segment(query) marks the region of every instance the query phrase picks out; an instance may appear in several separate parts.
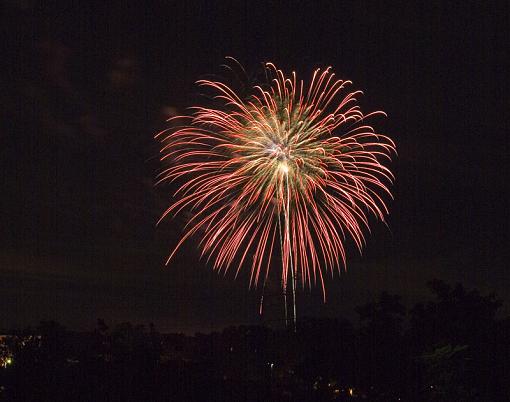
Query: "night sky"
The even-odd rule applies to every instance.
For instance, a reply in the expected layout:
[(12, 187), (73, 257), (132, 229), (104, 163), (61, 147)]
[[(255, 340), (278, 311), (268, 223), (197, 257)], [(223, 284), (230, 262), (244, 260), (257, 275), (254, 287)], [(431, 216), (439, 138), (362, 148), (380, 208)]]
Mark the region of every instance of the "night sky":
[(154, 323), (161, 331), (205, 331), (243, 323), (276, 324), (282, 317), (282, 299), (277, 282), (270, 282), (266, 294), (266, 315), (258, 316), (260, 290), (248, 290), (248, 278), (217, 275), (199, 258), (195, 242), (188, 243), (168, 268), (163, 263), (182, 232), (183, 217), (156, 227), (155, 223), (170, 201), (171, 186), (154, 187), (155, 177), (161, 167), (154, 134), (165, 127), (165, 118), (201, 100), (195, 81), (211, 74), (221, 74), (225, 56), (233, 56), (254, 74), (265, 60), (307, 79), (315, 68), (331, 65), (339, 77), (352, 80), (365, 94), (360, 103), (365, 111), (384, 109), (389, 117), (373, 124), (396, 141), (399, 154), (393, 165), (397, 178), (387, 226), (375, 221), (362, 257), (348, 242), (348, 271), (328, 281), (328, 303), (323, 305), (320, 289), (299, 293), (298, 315), (353, 317), (353, 307), (376, 296), (382, 289), (401, 294), (407, 304), (426, 297), (426, 281), (437, 278), (494, 293), (510, 304), (509, 235), (509, 45), (509, 2), (459, 2), (257, 1), (200, 1), (106, 2), (102, 7), (72, 0), (51, 6), (44, 2), (11, 0), (3, 3), (2, 39), (3, 81), (1, 94), (0, 161), (2, 192), (0, 214), (0, 329), (15, 328), (52, 318), (71, 328), (93, 328), (98, 317), (110, 322)]

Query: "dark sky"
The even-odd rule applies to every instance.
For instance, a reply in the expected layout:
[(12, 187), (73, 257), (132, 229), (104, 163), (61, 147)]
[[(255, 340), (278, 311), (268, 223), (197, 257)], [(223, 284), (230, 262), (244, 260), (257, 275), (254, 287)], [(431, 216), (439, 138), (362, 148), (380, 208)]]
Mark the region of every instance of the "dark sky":
[(219, 73), (225, 56), (234, 56), (250, 71), (257, 71), (265, 60), (306, 79), (316, 67), (331, 65), (339, 77), (352, 80), (365, 94), (361, 103), (364, 111), (382, 109), (389, 114), (377, 127), (397, 141), (399, 155), (393, 166), (397, 179), (388, 227), (376, 222), (362, 257), (349, 246), (348, 272), (329, 281), (328, 303), (323, 306), (319, 289), (300, 293), (298, 311), (302, 315), (350, 315), (354, 306), (366, 301), (384, 289), (401, 294), (409, 304), (426, 296), (426, 282), (435, 277), (497, 294), (510, 304), (508, 183), (509, 179), (509, 2), (467, 2), (249, 1), (200, 1), (106, 2), (102, 7), (72, 0), (51, 7), (45, 1), (4, 1), (1, 28), (4, 69), (1, 96), (0, 159), (2, 191), (0, 215), (0, 328), (20, 327), (44, 319), (55, 319), (72, 328), (92, 328), (99, 317), (109, 321), (154, 322), (161, 330), (203, 331), (241, 323), (269, 323), (282, 318), (282, 299), (276, 282), (268, 284), (266, 315), (258, 317), (260, 291), (248, 290), (247, 279), (218, 276), (197, 258), (195, 244), (186, 245), (169, 268), (163, 264), (178, 238), (183, 221), (178, 219), (155, 228), (155, 222), (169, 202), (170, 188), (152, 186), (158, 169), (158, 144), (152, 139), (155, 132), (165, 127), (165, 117), (200, 100), (194, 81), (210, 73)]

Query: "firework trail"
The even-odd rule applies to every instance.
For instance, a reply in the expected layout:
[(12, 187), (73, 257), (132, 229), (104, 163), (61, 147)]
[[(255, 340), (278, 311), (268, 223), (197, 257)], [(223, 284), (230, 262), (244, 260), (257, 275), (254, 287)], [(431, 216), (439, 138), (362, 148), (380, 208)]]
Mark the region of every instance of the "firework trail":
[(391, 197), (392, 172), (386, 166), (395, 150), (393, 140), (376, 132), (365, 122), (368, 118), (385, 112), (363, 113), (356, 102), (361, 91), (351, 92), (347, 90), (352, 82), (336, 79), (330, 68), (315, 71), (309, 84), (297, 79), (295, 72), (287, 77), (271, 63), (265, 63), (265, 69), (268, 79), (267, 85), (254, 86), (249, 97), (242, 97), (227, 85), (219, 81), (200, 80), (197, 84), (214, 92), (218, 107), (193, 107), (191, 115), (171, 118), (175, 126), (156, 135), (161, 141), (161, 160), (169, 163), (159, 176), (157, 182), (180, 182), (173, 201), (160, 220), (187, 210), (192, 214), (185, 227), (184, 234), (168, 259), (167, 264), (182, 244), (193, 235), (200, 238), (201, 254), (213, 262), (213, 268), (218, 271), (236, 270), (236, 276), (245, 265), (251, 268), (250, 287), (266, 280), (277, 248), (281, 254), (282, 264), (281, 279), (284, 292), (290, 279), (293, 287), (298, 278), (303, 287), (320, 283), (325, 298), (325, 276), (346, 267), (344, 242), (349, 236), (361, 252), (364, 242), (364, 232), (369, 229), (369, 214), (383, 221), (388, 211), (383, 198)]

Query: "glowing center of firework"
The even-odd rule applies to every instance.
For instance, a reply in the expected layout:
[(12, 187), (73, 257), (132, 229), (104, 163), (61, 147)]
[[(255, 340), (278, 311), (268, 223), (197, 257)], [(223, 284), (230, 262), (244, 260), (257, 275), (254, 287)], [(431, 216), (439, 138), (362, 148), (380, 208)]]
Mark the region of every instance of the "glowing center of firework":
[(273, 154), (276, 158), (281, 159), (289, 157), (289, 148), (286, 146), (281, 144), (273, 143), (270, 147), (270, 153)]
[(273, 143), (270, 147), (269, 151), (271, 155), (277, 162), (277, 166), (279, 170), (285, 174), (289, 173), (290, 168), (288, 163), (291, 159), (289, 147), (284, 146), (279, 144)]
[(283, 162), (279, 164), (279, 169), (285, 174), (287, 174), (289, 171), (289, 167), (286, 162)]

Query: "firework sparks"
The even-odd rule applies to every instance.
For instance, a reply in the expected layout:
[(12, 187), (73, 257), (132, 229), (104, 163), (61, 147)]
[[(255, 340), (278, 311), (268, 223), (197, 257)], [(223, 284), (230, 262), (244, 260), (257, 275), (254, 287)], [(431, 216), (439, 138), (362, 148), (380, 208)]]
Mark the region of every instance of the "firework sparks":
[(237, 275), (245, 264), (251, 268), (250, 286), (266, 280), (276, 248), (281, 251), (282, 266), (281, 279), (285, 291), (290, 276), (294, 286), (294, 274), (305, 287), (319, 282), (325, 296), (325, 275), (346, 267), (344, 241), (350, 236), (360, 251), (364, 244), (364, 232), (369, 229), (369, 214), (383, 221), (388, 211), (383, 198), (392, 196), (389, 189), (394, 177), (386, 165), (396, 148), (391, 139), (374, 131), (366, 122), (367, 118), (384, 112), (364, 114), (356, 103), (361, 91), (350, 92), (346, 89), (352, 82), (336, 79), (330, 68), (315, 71), (309, 85), (297, 80), (294, 71), (288, 78), (270, 62), (265, 67), (270, 80), (266, 86), (254, 86), (251, 96), (243, 98), (223, 82), (202, 80), (197, 83), (214, 91), (216, 100), (221, 104), (218, 108), (194, 107), (191, 116), (179, 116), (172, 119), (180, 125), (157, 134), (162, 144), (161, 159), (169, 161), (169, 166), (159, 175), (159, 182), (180, 180), (180, 185), (174, 196), (175, 200), (160, 219), (188, 210), (192, 213), (181, 239), (169, 257), (168, 262), (183, 243), (192, 236), (199, 235), (201, 253), (211, 259), (215, 270), (224, 271), (234, 267)]

